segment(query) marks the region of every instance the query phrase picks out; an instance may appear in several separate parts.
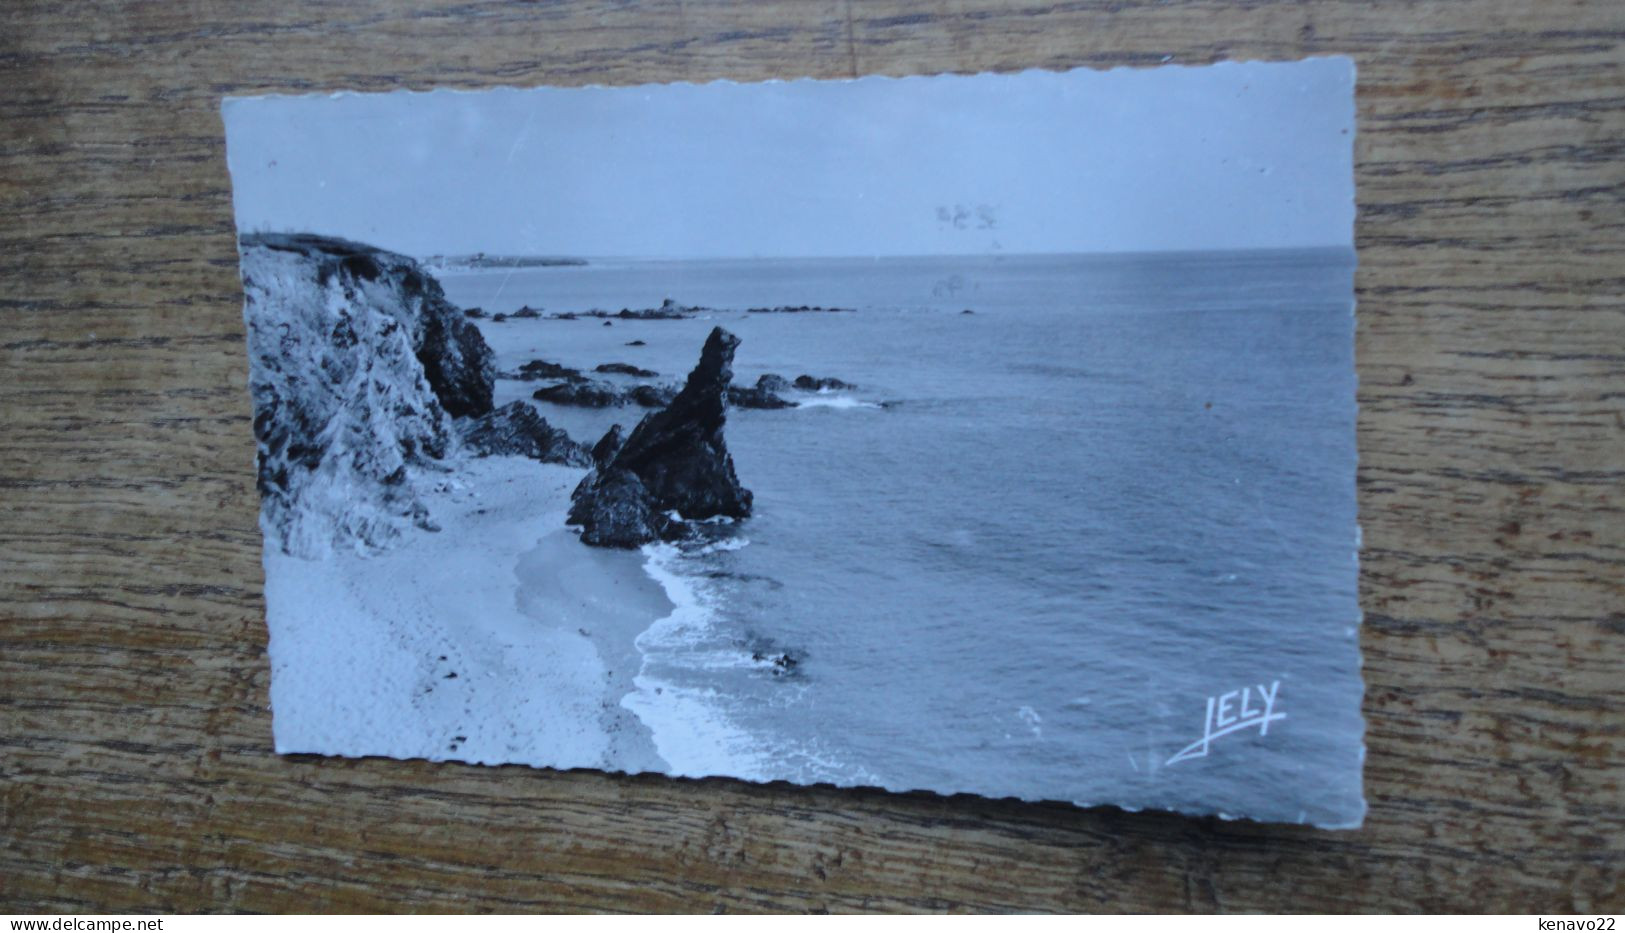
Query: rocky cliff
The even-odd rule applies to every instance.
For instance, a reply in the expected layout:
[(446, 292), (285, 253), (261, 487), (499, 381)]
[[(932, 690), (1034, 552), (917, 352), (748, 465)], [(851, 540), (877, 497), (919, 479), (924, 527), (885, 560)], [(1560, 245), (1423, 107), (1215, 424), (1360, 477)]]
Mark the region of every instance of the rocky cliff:
[(434, 527), (421, 501), (419, 484), (444, 471), (443, 460), (458, 448), (451, 416), (480, 416), (491, 412), (495, 360), (476, 328), (445, 298), (438, 283), (410, 258), (353, 242), (311, 235), (255, 234), (242, 237), (240, 245), (264, 529), (270, 542), (297, 556), (320, 556), (336, 546), (370, 550), (383, 546), (410, 527)]

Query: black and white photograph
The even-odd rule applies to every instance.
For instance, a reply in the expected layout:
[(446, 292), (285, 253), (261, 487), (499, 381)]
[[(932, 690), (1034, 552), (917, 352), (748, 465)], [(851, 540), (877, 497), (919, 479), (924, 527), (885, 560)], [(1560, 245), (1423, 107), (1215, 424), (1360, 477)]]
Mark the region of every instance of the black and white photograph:
[(243, 286), (260, 494), (275, 748), (281, 754), (368, 756), (967, 794), (1351, 829), (1365, 817), (1355, 432), (1354, 66), (1346, 57), (1287, 62), (829, 80), (236, 97), (223, 105)]

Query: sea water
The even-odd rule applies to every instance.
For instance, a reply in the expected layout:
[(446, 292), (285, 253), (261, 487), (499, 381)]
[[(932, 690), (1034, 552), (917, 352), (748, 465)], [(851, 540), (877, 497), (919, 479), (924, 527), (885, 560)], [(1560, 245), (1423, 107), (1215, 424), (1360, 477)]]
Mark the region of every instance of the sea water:
[[(622, 702), (648, 726), (670, 771), (1151, 807), (1341, 825), (1360, 821), (1361, 722), (1351, 250), (1146, 255), (656, 262), (630, 260), (445, 276), (451, 300), (497, 313), (529, 305), (550, 312), (656, 307), (665, 298), (718, 310), (685, 321), (481, 321), (504, 370), (538, 357), (582, 368), (628, 361), (680, 382), (713, 325), (739, 335), (735, 382), (751, 383), (762, 373), (840, 377), (858, 389), (798, 396), (794, 410), (731, 410), (725, 433), (742, 482), (755, 493), (755, 513), (704, 547), (649, 547), (648, 568), (679, 606), (642, 635), (638, 689)], [(590, 444), (615, 420), (630, 429), (641, 409), (584, 410), (537, 404), (549, 420)], [(747, 307), (804, 304), (853, 308), (851, 313), (750, 314)], [(502, 380), (497, 402), (529, 397), (533, 384)]]

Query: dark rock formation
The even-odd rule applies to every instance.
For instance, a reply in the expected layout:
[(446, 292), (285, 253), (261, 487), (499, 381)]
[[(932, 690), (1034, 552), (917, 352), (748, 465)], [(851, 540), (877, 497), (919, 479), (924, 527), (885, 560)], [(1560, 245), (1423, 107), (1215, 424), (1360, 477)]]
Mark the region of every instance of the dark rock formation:
[(626, 343), (625, 345), (631, 347), (638, 347), (645, 346), (646, 342), (640, 339), (636, 339)]
[(486, 317), (485, 311), (478, 307), (465, 309), (464, 313), (466, 317), (473, 319), (481, 319)]
[(628, 395), (631, 401), (643, 407), (652, 408), (662, 408), (671, 403), (677, 395), (677, 389), (673, 386), (650, 384), (640, 384), (632, 389)]
[(663, 510), (670, 509), (691, 520), (722, 516), (742, 519), (750, 514), (751, 494), (739, 484), (723, 435), (726, 416), (723, 396), (732, 378), (731, 364), (739, 339), (721, 328), (714, 328), (703, 347), (700, 360), (669, 407), (645, 417), (632, 432), (610, 466), (637, 474)]
[[(624, 308), (613, 312), (600, 309), (560, 312), (547, 316), (552, 320), (568, 320), (599, 319), (608, 324), (615, 320), (681, 320), (717, 310), (704, 306), (689, 306), (668, 298), (657, 308), (634, 309)], [(747, 313), (757, 314), (780, 313), (851, 313), (855, 310), (850, 308), (801, 305), (795, 306), (755, 307), (746, 309)], [(512, 317), (531, 316), (515, 312)]]
[(757, 386), (748, 388), (744, 387), (730, 386), (727, 391), (727, 397), (730, 404), (736, 407), (758, 409), (780, 409), (794, 407), (794, 403), (786, 400), (769, 390), (762, 387), (759, 381)]
[(499, 312), (492, 315), (490, 319), (494, 322), (499, 323), (507, 320), (507, 315)]
[(515, 378), (527, 381), (547, 379), (561, 379), (569, 381), (584, 381), (588, 378), (579, 370), (546, 360), (535, 359), (520, 366)]
[(625, 404), (625, 397), (618, 389), (605, 383), (593, 381), (564, 382), (563, 383), (537, 390), (532, 395), (533, 399), (564, 405), (580, 407), (601, 408)]
[(756, 383), (756, 388), (765, 392), (778, 392), (789, 391), (792, 387), (792, 383), (783, 377), (776, 374), (769, 373), (759, 377)]
[(461, 318), (426, 316), (424, 324), (424, 341), (417, 354), (426, 378), (444, 409), (454, 417), (477, 416), (491, 411), (493, 406), (494, 355), (477, 329)]
[(659, 309), (651, 309), (641, 312), (636, 312), (623, 309), (618, 315), (623, 318), (640, 316), (646, 319), (673, 319), (683, 317), (705, 309), (698, 307), (682, 305), (670, 298), (665, 298)]
[(690, 318), (697, 313), (712, 310), (704, 307), (682, 305), (670, 299), (665, 299), (660, 308), (638, 309), (624, 308), (615, 313), (599, 309), (577, 312), (564, 312), (552, 315), (549, 319), (558, 320), (603, 319), (607, 325), (613, 320), (678, 320)]
[[(635, 310), (623, 309), (612, 316), (624, 320), (678, 320), (687, 318), (700, 309), (677, 305), (668, 298), (661, 308)], [(607, 312), (597, 312), (594, 316), (609, 316)]]
[(752, 653), (752, 661), (769, 664), (772, 675), (776, 677), (794, 674), (801, 661), (800, 657), (792, 651), (768, 652), (758, 650)]
[[(431, 389), (446, 412), (455, 417), (483, 414), (491, 410), (495, 371), (494, 355), (475, 325), (446, 300), (440, 284), (408, 258), (362, 246), (367, 253), (350, 253), (337, 261), (337, 270), (333, 272), (332, 260), (320, 270), (317, 277), (353, 278), (392, 286), (416, 325), (411, 334), (416, 356)], [(322, 240), (330, 250), (339, 241), (310, 236), (305, 242)], [(347, 244), (349, 250), (361, 245)]]
[(804, 374), (797, 377), (792, 384), (795, 388), (805, 391), (837, 390), (852, 389), (856, 387), (839, 379), (828, 377), (817, 378)]
[(657, 372), (641, 368), (631, 364), (615, 362), (602, 364), (596, 366), (594, 372), (621, 374), (644, 378), (658, 376)]
[(617, 423), (613, 425), (600, 439), (591, 450), (591, 458), (595, 467), (601, 469), (605, 467), (621, 449), (625, 440), (621, 425)]
[(567, 521), (580, 525), (591, 512), (589, 508), (581, 504), (580, 500), (594, 486), (599, 476), (613, 459), (624, 444), (625, 438), (620, 424), (616, 423), (604, 434), (591, 450), (592, 469), (584, 476), (572, 493), (572, 506)]
[(972, 315), (976, 313), (972, 309), (967, 308), (967, 309), (962, 310), (961, 315)]
[(670, 511), (689, 521), (717, 517), (746, 518), (751, 512), (752, 494), (740, 485), (722, 435), (726, 417), (725, 395), (732, 377), (731, 365), (738, 338), (718, 327), (708, 336), (699, 361), (680, 392), (666, 408), (645, 416), (611, 459), (575, 491), (569, 521), (583, 526), (583, 541), (593, 545), (629, 548), (682, 533), (682, 526), (665, 519)]
[(582, 445), (574, 441), (563, 431), (553, 427), (530, 406), (518, 400), (483, 416), (466, 420), (458, 426), (464, 445), (481, 456), (500, 455), (524, 456), (541, 461), (579, 467), (592, 466), (592, 458)]
[(516, 319), (535, 319), (541, 316), (540, 310), (532, 308), (527, 305), (513, 312), (510, 317)]
[(613, 321), (605, 320), (602, 326), (609, 327), (613, 326)]
[(581, 540), (586, 544), (603, 547), (634, 548), (666, 536), (672, 526), (636, 473), (627, 470), (611, 468), (596, 475), (584, 493), (579, 486), (568, 517), (569, 523), (583, 526)]

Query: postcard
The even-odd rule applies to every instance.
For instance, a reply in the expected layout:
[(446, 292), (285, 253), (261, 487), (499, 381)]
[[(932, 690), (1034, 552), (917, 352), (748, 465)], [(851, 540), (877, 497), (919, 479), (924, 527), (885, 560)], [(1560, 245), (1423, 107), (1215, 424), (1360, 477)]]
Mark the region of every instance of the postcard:
[(1361, 824), (1363, 736), (1355, 469), (1353, 63), (1325, 57), (1298, 62), (894, 78), (232, 98), (223, 105), (245, 296), (277, 750), (971, 794), (1340, 827)]

